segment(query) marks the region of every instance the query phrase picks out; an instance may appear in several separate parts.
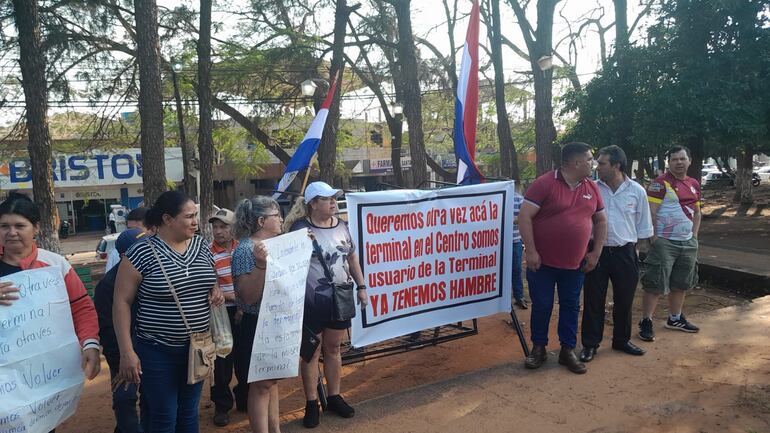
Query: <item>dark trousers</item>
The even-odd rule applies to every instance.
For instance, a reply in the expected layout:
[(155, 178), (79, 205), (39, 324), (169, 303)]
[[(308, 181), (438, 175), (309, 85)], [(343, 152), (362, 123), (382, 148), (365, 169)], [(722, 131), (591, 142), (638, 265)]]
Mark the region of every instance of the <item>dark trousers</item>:
[(142, 399), (142, 425), (145, 432), (152, 433), (199, 433), (198, 408), (203, 385), (203, 381), (193, 385), (187, 385), (187, 367), (189, 346), (175, 347), (166, 346), (156, 342), (151, 342), (137, 338), (135, 345), (135, 350), (141, 362), (142, 372), (141, 377)]
[(584, 273), (578, 269), (574, 270), (560, 269), (543, 265), (536, 271), (527, 270), (527, 278), (532, 305), (531, 312), (531, 338), (535, 345), (547, 346), (548, 340), (549, 325), (554, 303), (554, 290), (558, 290), (559, 304), (558, 334), (561, 345), (574, 349), (576, 345), (579, 310), (579, 303), (580, 293), (584, 278)]
[(639, 278), (638, 260), (634, 242), (618, 247), (604, 247), (596, 268), (586, 275), (584, 287), (584, 304), (581, 340), (584, 347), (597, 347), (602, 340), (604, 327), (605, 306), (608, 284), (611, 280), (613, 289), (613, 344), (623, 344), (630, 340), (632, 323), (632, 308), (635, 292)]
[[(234, 365), (241, 363), (236, 355), (236, 351), (240, 350), (240, 323), (236, 323), (235, 318), (237, 307), (228, 305), (227, 310), (233, 336), (233, 348), (230, 354), (225, 358), (217, 357), (215, 363), (214, 378), (214, 382), (210, 390), (211, 400), (215, 405), (216, 412), (226, 412), (232, 409), (234, 404), (241, 410), (246, 410), (246, 406), (248, 393), (248, 383), (236, 374), (238, 381), (231, 393), (230, 386), (233, 374)], [(238, 366), (235, 371), (243, 370)], [(251, 346), (247, 349), (251, 352)]]
[(522, 267), (523, 245), (521, 241), (515, 241), (513, 244), (513, 253), (512, 292), (514, 300), (516, 299), (523, 300), (524, 292), (522, 277)]
[[(235, 375), (239, 384), (244, 384), (244, 388), (248, 390), (248, 383), (249, 367), (251, 359), (251, 352), (255, 335), (258, 319), (256, 315), (244, 313), (240, 323), (239, 332), (240, 332), (238, 345), (234, 347), (233, 354), (235, 358), (234, 365)], [(236, 392), (236, 403), (240, 406), (240, 401)]]
[[(121, 385), (112, 392), (112, 407), (115, 415), (116, 423), (114, 433), (141, 433), (142, 431), (137, 414), (137, 405), (138, 397), (136, 384), (128, 384), (126, 385)], [(105, 353), (105, 358), (109, 367), (111, 380), (115, 378), (119, 371), (119, 363), (120, 359), (119, 355)]]

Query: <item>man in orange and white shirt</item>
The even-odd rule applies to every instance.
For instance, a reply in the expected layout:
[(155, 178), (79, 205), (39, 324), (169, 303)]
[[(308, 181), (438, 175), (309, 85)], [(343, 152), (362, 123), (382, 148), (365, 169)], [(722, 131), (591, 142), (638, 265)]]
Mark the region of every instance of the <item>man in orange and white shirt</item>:
[[(213, 257), (219, 286), (223, 293), (233, 335), (233, 341), (234, 345), (238, 344), (239, 314), (235, 302), (235, 295), (231, 270), (232, 252), (239, 243), (233, 237), (232, 231), (235, 220), (235, 216), (233, 212), (227, 209), (219, 209), (207, 220), (212, 226), (213, 242), (210, 247)], [(245, 411), (247, 407), (247, 400), (248, 388), (247, 377), (241, 377), (239, 371), (248, 372), (248, 367), (235, 366), (235, 346), (230, 354), (225, 358), (217, 357), (215, 363), (214, 382), (211, 388), (211, 399), (215, 406), (215, 414), (213, 420), (216, 426), (226, 426), (229, 422), (228, 411), (233, 408), (234, 402), (238, 410)], [(231, 392), (230, 386), (234, 368), (239, 382)]]

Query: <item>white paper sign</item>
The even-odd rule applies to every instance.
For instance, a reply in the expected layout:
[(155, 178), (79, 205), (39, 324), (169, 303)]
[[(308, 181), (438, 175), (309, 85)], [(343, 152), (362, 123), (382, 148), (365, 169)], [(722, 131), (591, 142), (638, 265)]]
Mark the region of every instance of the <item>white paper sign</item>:
[(4, 281), (12, 281), (20, 290), (20, 298), (9, 307), (0, 307), (0, 433), (47, 433), (75, 413), (82, 392), (84, 377), (81, 367), (81, 347), (75, 334), (66, 287), (59, 268), (48, 267), (19, 272), (0, 279)]
[(298, 376), (299, 352), (301, 342), (306, 282), (312, 250), (312, 242), (308, 236), (308, 231), (303, 229), (263, 241), (268, 251), (265, 285), (251, 355), (248, 382), (271, 379), (294, 377)]
[(356, 348), (412, 332), (510, 310), (512, 270), (513, 201), (514, 183), (508, 181), (427, 191), (417, 190), (398, 190), (347, 194), (348, 218), (367, 286), (370, 303), (364, 313), (353, 319), (351, 341)]

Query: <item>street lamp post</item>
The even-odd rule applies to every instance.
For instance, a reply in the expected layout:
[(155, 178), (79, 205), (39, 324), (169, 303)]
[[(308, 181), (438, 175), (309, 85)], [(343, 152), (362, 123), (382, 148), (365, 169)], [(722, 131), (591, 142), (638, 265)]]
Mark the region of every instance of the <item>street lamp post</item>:
[(311, 97), (315, 95), (316, 90), (318, 87), (318, 83), (324, 84), (327, 89), (331, 87), (327, 80), (320, 78), (309, 78), (301, 83), (300, 86), (302, 92), (304, 96)]
[(553, 61), (552, 56), (548, 55), (544, 55), (537, 60), (537, 63), (541, 71), (547, 71), (553, 68)]

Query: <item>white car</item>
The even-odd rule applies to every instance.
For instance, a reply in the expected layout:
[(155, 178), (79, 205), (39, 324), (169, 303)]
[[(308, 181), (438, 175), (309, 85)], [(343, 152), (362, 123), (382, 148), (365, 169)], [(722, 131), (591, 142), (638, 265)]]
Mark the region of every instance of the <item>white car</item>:
[(729, 174), (716, 171), (717, 172), (709, 172), (705, 174), (702, 178), (701, 186), (705, 188), (710, 187), (730, 187), (734, 186), (734, 180)]
[(96, 259), (106, 260), (110, 252), (115, 249), (115, 243), (119, 235), (118, 233), (103, 236), (96, 248)]
[(770, 166), (766, 166), (758, 168), (755, 172), (756, 173), (757, 173), (760, 178), (762, 183), (766, 183), (770, 182)]

